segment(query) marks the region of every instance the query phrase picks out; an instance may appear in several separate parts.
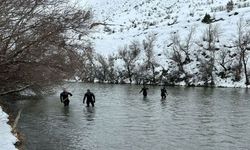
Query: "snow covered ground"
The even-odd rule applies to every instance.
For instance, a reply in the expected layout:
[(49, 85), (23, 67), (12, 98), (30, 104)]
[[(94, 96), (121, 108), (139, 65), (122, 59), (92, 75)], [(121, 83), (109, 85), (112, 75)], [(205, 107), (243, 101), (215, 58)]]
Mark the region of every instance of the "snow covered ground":
[[(164, 46), (169, 39), (170, 33), (177, 32), (182, 36), (186, 35), (191, 26), (196, 28), (196, 37), (200, 38), (203, 32), (208, 25), (201, 22), (201, 20), (204, 16), (207, 13), (217, 20), (221, 19), (223, 20), (213, 23), (219, 27), (221, 34), (221, 43), (226, 42), (228, 43), (232, 41), (232, 37), (235, 36), (237, 29), (237, 24), (240, 18), (245, 19), (249, 24), (250, 18), (250, 13), (249, 0), (239, 0), (235, 1), (234, 9), (230, 12), (227, 12), (226, 5), (229, 0), (216, 0), (212, 3), (207, 0), (199, 0), (195, 1), (191, 0), (170, 0), (166, 1), (158, 0), (92, 0), (87, 2), (94, 12), (95, 18), (100, 22), (110, 24), (109, 28), (115, 32), (110, 32), (104, 31), (103, 27), (96, 28), (96, 33), (93, 34), (96, 52), (104, 54), (111, 54), (117, 51), (119, 47), (135, 39), (143, 39), (147, 33), (158, 33), (158, 38), (157, 47), (159, 52), (164, 50)], [(234, 15), (236, 11), (238, 15)]]
[(1, 107), (0, 108), (0, 150), (16, 150), (15, 146), (13, 145), (16, 143), (17, 139), (11, 132), (11, 126), (7, 124), (8, 120), (8, 115), (4, 112), (3, 111)]
[[(197, 49), (202, 49), (196, 45), (199, 43), (204, 44), (202, 40), (204, 33), (209, 25), (201, 22), (207, 12), (215, 21), (212, 26), (217, 26), (219, 32), (218, 42), (219, 40), (218, 46), (222, 50), (226, 49), (228, 51), (235, 52), (237, 51), (234, 49), (227, 49), (224, 47), (233, 45), (237, 36), (237, 25), (242, 18), (246, 24), (246, 28), (250, 27), (250, 0), (233, 0), (234, 6), (232, 11), (228, 12), (226, 7), (229, 0), (167, 0), (169, 1), (156, 0), (86, 0), (84, 4), (89, 6), (94, 12), (95, 21), (107, 24), (107, 26), (102, 26), (102, 25), (94, 27), (94, 31), (91, 35), (95, 51), (98, 53), (106, 56), (111, 55), (115, 55), (118, 53), (118, 49), (131, 42), (134, 40), (143, 41), (148, 34), (152, 33), (157, 36), (157, 40), (155, 44), (155, 56), (158, 62), (167, 69), (169, 65), (169, 57), (165, 54), (170, 54), (172, 49), (166, 45), (171, 44), (170, 38), (173, 33), (180, 35), (181, 40), (185, 40), (191, 28), (195, 28), (194, 37), (194, 45), (191, 50), (191, 54), (192, 60), (197, 56), (192, 54), (197, 54)], [(244, 75), (242, 75), (242, 81), (234, 82), (229, 78), (227, 79), (215, 78), (216, 86), (237, 87), (246, 87), (245, 84)], [(196, 61), (185, 66), (186, 71), (191, 74), (195, 74), (198, 68), (194, 69), (194, 67), (200, 63)], [(215, 65), (218, 72), (223, 70), (218, 63)], [(220, 54), (219, 51), (216, 55), (216, 61), (220, 62)], [(250, 58), (247, 63), (250, 67)]]

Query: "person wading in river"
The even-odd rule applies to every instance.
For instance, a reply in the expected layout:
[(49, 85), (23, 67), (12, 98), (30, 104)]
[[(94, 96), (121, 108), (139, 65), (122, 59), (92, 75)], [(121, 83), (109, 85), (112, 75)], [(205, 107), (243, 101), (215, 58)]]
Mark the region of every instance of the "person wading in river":
[(165, 87), (165, 85), (162, 89), (161, 87), (161, 97), (162, 99), (166, 99), (167, 91)]
[(145, 84), (139, 93), (143, 92), (143, 96), (146, 97), (147, 97), (147, 92), (148, 88), (146, 86), (145, 88)]
[(85, 99), (87, 99), (86, 103), (87, 105), (88, 108), (90, 103), (91, 103), (92, 107), (94, 107), (95, 99), (95, 95), (91, 92), (90, 91), (88, 88), (87, 91), (84, 96), (83, 101), (83, 105), (85, 103)]
[(63, 91), (60, 95), (61, 104), (62, 103), (64, 103), (64, 106), (68, 106), (70, 101), (69, 102), (69, 97), (67, 96), (70, 96), (68, 95), (73, 96), (71, 93), (66, 91), (66, 89), (63, 89)]

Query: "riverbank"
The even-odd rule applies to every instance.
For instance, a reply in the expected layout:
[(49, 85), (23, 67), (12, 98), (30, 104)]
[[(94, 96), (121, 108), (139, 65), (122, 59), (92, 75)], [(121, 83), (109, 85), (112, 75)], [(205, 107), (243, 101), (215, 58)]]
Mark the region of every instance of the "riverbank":
[[(177, 87), (177, 86), (182, 87), (196, 87), (213, 88), (241, 88), (245, 89), (246, 88), (250, 88), (250, 85), (246, 85), (244, 80), (243, 80), (239, 82), (233, 82), (232, 80), (228, 80), (224, 81), (222, 80), (218, 80), (215, 85), (207, 85), (203, 83), (187, 85), (183, 82), (172, 84), (158, 83), (152, 84), (148, 83), (144, 83), (147, 85), (162, 86)], [(131, 85), (144, 85), (142, 84), (136, 84), (136, 82), (134, 81), (131, 83), (129, 83), (129, 81), (121, 83), (111, 83), (103, 81), (103, 82), (96, 80), (93, 83), (94, 84), (105, 84), (122, 85), (126, 84)], [(80, 80), (68, 79), (69, 80), (64, 80), (65, 83), (91, 83), (93, 82), (85, 82)]]
[(16, 150), (15, 146), (13, 145), (17, 142), (17, 138), (11, 133), (12, 128), (11, 127), (7, 122), (9, 121), (8, 117), (9, 117), (2, 109), (0, 106), (0, 130), (1, 128), (0, 132), (1, 136), (0, 137), (0, 149), (12, 150)]
[(15, 113), (10, 111), (8, 108), (7, 104), (6, 104), (2, 101), (0, 101), (0, 150), (22, 150), (22, 144), (24, 140), (24, 136), (15, 128), (13, 128), (14, 124), (15, 124)]

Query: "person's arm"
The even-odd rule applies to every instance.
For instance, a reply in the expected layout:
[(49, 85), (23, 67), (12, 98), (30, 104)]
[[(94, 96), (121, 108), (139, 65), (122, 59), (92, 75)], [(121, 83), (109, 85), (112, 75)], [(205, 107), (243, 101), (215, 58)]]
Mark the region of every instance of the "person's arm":
[(92, 94), (93, 100), (95, 103), (95, 96), (96, 95)]
[(63, 97), (61, 93), (60, 96), (60, 101), (63, 102)]
[(85, 93), (83, 100), (83, 103), (85, 103), (86, 95)]
[(68, 92), (69, 95), (72, 96), (73, 96), (72, 93)]

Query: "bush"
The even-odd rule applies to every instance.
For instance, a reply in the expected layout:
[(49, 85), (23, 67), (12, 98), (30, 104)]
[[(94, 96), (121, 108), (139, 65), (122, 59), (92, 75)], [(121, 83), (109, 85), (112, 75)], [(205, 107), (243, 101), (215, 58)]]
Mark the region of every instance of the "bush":
[(233, 10), (234, 5), (232, 0), (228, 2), (226, 6), (227, 12), (229, 12)]
[(206, 14), (202, 20), (203, 23), (207, 23), (208, 24), (212, 23), (212, 20), (210, 15), (206, 13)]

